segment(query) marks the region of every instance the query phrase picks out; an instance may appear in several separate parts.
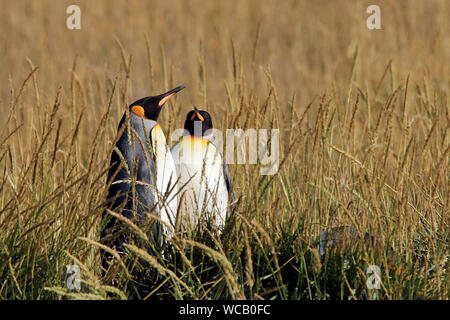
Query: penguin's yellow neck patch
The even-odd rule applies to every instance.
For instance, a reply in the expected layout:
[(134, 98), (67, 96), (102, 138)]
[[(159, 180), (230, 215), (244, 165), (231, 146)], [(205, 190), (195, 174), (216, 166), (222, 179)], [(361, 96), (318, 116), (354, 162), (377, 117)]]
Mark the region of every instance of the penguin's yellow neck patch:
[(165, 136), (160, 126), (156, 123), (154, 127), (152, 128), (151, 133), (151, 138), (153, 149), (153, 151), (156, 157), (155, 159), (158, 159), (158, 157), (162, 157), (167, 153), (168, 147), (167, 145)]
[(186, 136), (189, 140), (190, 138), (190, 142), (193, 146), (193, 144), (200, 143), (204, 146), (208, 145), (208, 144), (210, 141), (201, 137), (190, 135), (191, 136)]
[(143, 118), (147, 119), (145, 115), (145, 112), (143, 107), (138, 105), (133, 105), (131, 109), (133, 113)]

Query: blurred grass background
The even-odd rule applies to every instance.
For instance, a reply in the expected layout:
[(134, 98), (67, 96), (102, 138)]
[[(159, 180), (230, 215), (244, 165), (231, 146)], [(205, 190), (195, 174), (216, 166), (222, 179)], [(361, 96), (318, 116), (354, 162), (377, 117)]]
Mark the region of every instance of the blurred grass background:
[[(300, 106), (307, 104), (312, 96), (335, 84), (340, 87), (347, 86), (354, 47), (358, 42), (360, 58), (354, 79), (362, 86), (376, 84), (391, 58), (395, 66), (395, 80), (403, 82), (409, 72), (420, 79), (425, 72), (445, 82), (444, 76), (448, 74), (449, 40), (448, 3), (444, 1), (378, 1), (382, 11), (382, 30), (371, 31), (366, 28), (366, 9), (371, 1), (282, 1), (228, 1), (224, 2), (186, 1), (170, 1), (114, 1), (78, 2), (82, 12), (82, 28), (75, 32), (64, 27), (68, 15), (64, 13), (71, 1), (26, 1), (4, 2), (1, 17), (1, 78), (6, 79), (11, 74), (17, 86), (28, 69), (23, 57), (29, 57), (39, 68), (46, 86), (43, 90), (55, 92), (59, 84), (68, 87), (72, 62), (78, 56), (78, 73), (81, 80), (115, 74), (119, 70), (121, 61), (113, 36), (117, 36), (128, 53), (133, 55), (132, 78), (133, 96), (139, 97), (147, 94), (153, 82), (155, 91), (170, 80), (190, 84), (191, 89), (181, 97), (185, 103), (199, 103), (199, 91), (194, 89), (198, 79), (198, 56), (202, 46), (207, 82), (208, 102), (220, 105), (225, 104), (224, 81), (233, 81), (231, 53), (233, 43), (237, 59), (241, 62), (247, 88), (260, 92), (266, 87), (259, 67), (269, 66), (280, 98), (288, 100), (295, 91)], [(154, 60), (154, 80), (150, 79), (147, 68), (145, 35), (148, 36)], [(2, 99), (7, 100), (9, 86), (2, 86)], [(166, 76), (161, 61), (162, 53), (165, 58)]]
[[(368, 1), (246, 1), (0, 1), (0, 109), (1, 113), (0, 186), (0, 297), (4, 299), (51, 298), (66, 296), (64, 266), (75, 261), (82, 266), (89, 294), (72, 294), (77, 298), (103, 298), (110, 290), (122, 298), (144, 286), (148, 296), (183, 298), (258, 298), (365, 299), (372, 295), (365, 287), (367, 265), (376, 264), (382, 266), (384, 283), (378, 298), (397, 299), (426, 298), (448, 299), (449, 183), (448, 164), (450, 27), (448, 1), (376, 1), (381, 9), (382, 30), (367, 30), (366, 25)], [(282, 164), (279, 173), (272, 177), (259, 176), (259, 166), (235, 165), (230, 167), (239, 200), (236, 217), (228, 234), (209, 243), (218, 256), (204, 249), (189, 256), (183, 239), (174, 240), (173, 256), (159, 257), (155, 274), (155, 260), (137, 254), (131, 260), (130, 274), (118, 265), (119, 279), (113, 289), (101, 279), (97, 243), (105, 192), (106, 172), (118, 122), (128, 104), (144, 96), (158, 94), (183, 83), (187, 88), (161, 112), (160, 124), (167, 135), (183, 125), (185, 114), (195, 105), (209, 110), (217, 128), (280, 128)], [(362, 233), (367, 231), (377, 239), (377, 245), (354, 257), (350, 271), (339, 263), (318, 261), (315, 242), (321, 230), (340, 225), (353, 225)], [(81, 9), (81, 30), (66, 29), (66, 7), (77, 3)]]

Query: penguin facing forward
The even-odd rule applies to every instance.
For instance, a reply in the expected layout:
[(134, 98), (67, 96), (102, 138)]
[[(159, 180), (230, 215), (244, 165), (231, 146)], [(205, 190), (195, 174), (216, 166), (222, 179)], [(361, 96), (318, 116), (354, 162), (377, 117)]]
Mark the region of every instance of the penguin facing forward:
[[(175, 165), (163, 132), (157, 122), (160, 113), (165, 103), (178, 92), (182, 90), (185, 86), (179, 86), (161, 95), (145, 97), (136, 101), (129, 106), (129, 118), (126, 111), (120, 122), (117, 141), (111, 157), (110, 168), (108, 174), (108, 180), (109, 187), (107, 197), (108, 207), (113, 211), (121, 214), (128, 218), (135, 218), (139, 221), (143, 220), (146, 212), (155, 212), (159, 214), (162, 221), (170, 225), (175, 219), (177, 208), (177, 193)], [(122, 251), (121, 245), (129, 240), (129, 236), (120, 229), (120, 224), (117, 218), (109, 216), (109, 220), (102, 232), (103, 241), (117, 250)], [(155, 233), (159, 230), (155, 225)]]
[(179, 200), (178, 223), (177, 228), (184, 230), (192, 230), (205, 218), (212, 218), (219, 231), (222, 230), (226, 219), (232, 210), (231, 204), (235, 201), (233, 189), (226, 162), (214, 143), (214, 139), (212, 134), (213, 124), (210, 114), (206, 111), (195, 108), (187, 114), (184, 126), (184, 133), (180, 139), (171, 149), (178, 176)]

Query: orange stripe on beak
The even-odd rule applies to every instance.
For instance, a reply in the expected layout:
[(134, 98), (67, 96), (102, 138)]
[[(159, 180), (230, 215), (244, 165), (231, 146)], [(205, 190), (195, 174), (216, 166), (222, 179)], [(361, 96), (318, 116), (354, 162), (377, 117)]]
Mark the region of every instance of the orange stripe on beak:
[(191, 118), (191, 121), (194, 120), (195, 116), (197, 116), (203, 123), (204, 119), (202, 115), (201, 117), (201, 114), (198, 112), (196, 112), (196, 114), (195, 112)]
[(175, 96), (175, 93), (173, 93), (169, 95), (160, 100), (158, 104), (159, 107), (162, 107), (166, 101), (167, 102), (174, 94)]

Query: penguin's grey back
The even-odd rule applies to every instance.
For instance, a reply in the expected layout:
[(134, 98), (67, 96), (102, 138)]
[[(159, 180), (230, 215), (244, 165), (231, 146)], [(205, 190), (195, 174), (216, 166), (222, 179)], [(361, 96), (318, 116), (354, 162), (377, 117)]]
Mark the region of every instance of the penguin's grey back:
[[(119, 129), (124, 131), (121, 135), (112, 154), (108, 178), (108, 182), (112, 181), (108, 191), (107, 199), (111, 203), (110, 207), (112, 211), (124, 205), (122, 214), (129, 218), (132, 216), (133, 208), (135, 208), (139, 218), (143, 218), (143, 212), (152, 210), (155, 205), (154, 187), (156, 182), (156, 165), (152, 153), (152, 149), (150, 137), (151, 131), (156, 124), (156, 121), (141, 118), (131, 113), (128, 121), (125, 114), (122, 118), (119, 125)], [(135, 176), (135, 187), (136, 193), (135, 202), (133, 205), (132, 184)]]

